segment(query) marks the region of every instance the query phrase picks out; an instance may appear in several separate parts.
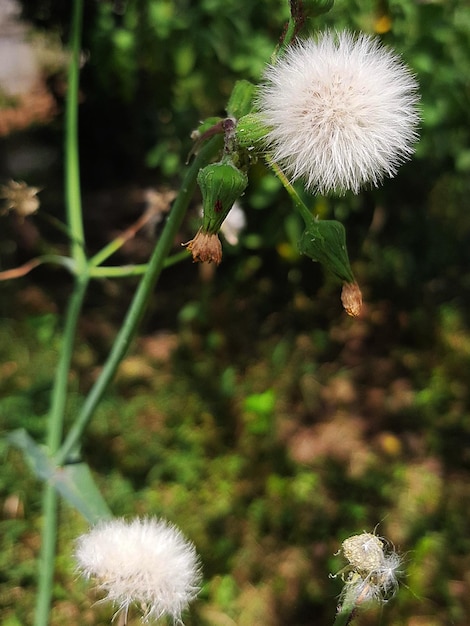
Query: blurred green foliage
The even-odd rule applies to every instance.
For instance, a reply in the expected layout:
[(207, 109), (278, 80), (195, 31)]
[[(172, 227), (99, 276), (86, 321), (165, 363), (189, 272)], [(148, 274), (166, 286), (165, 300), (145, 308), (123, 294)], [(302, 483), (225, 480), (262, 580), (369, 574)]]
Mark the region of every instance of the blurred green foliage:
[[(381, 189), (339, 199), (307, 198), (319, 216), (340, 219), (346, 225), (351, 260), (366, 297), (367, 316), (353, 323), (341, 315), (337, 284), (296, 251), (300, 227), (278, 182), (258, 162), (250, 172), (250, 186), (243, 200), (249, 223), (239, 247), (228, 248), (215, 281), (197, 283), (193, 266), (170, 271), (147, 324), (148, 332), (165, 329), (176, 335), (176, 352), (161, 362), (147, 352), (145, 336), (121, 369), (116, 386), (102, 405), (87, 435), (85, 453), (115, 515), (161, 515), (178, 524), (198, 546), (204, 564), (205, 588), (185, 623), (216, 626), (236, 622), (238, 626), (332, 624), (340, 583), (327, 577), (343, 565), (334, 554), (346, 536), (365, 530), (388, 536), (404, 554), (405, 583), (395, 600), (381, 610), (358, 614), (358, 626), (381, 623), (467, 626), (470, 611), (468, 513), (470, 504), (469, 473), (470, 402), (467, 377), (470, 364), (469, 178), (470, 160), (470, 7), (464, 1), (347, 0), (306, 26), (363, 29), (399, 50), (414, 70), (421, 86), (422, 128), (416, 157)], [(221, 115), (236, 78), (258, 80), (288, 16), (284, 0), (142, 0), (86, 2), (81, 117), (82, 164), (86, 189), (111, 187), (124, 181), (176, 184), (190, 146), (189, 133), (206, 116)], [(5, 431), (23, 426), (41, 442), (52, 374), (60, 347), (55, 309), (28, 311), (10, 290), (1, 307), (5, 316), (0, 327), (0, 423)], [(2, 445), (0, 595), (2, 623), (12, 626), (32, 623), (41, 491), (18, 455)], [(64, 508), (53, 624), (109, 624), (110, 614), (73, 575), (71, 541), (85, 527), (78, 515)], [(96, 289), (75, 357), (69, 414), (92, 383), (111, 333), (96, 321), (96, 312), (114, 321), (128, 283), (116, 297)], [(35, 0), (24, 2), (25, 13), (40, 27), (67, 34), (69, 3)], [(62, 302), (63, 286), (50, 284), (41, 274), (50, 296)], [(106, 218), (109, 230), (115, 226), (111, 212)]]

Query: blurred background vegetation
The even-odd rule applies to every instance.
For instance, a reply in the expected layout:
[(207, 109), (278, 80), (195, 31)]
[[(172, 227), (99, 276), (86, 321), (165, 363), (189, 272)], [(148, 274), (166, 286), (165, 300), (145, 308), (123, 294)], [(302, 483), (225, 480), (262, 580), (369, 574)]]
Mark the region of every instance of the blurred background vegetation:
[[(224, 245), (224, 261), (214, 274), (188, 262), (166, 270), (140, 334), (88, 432), (84, 452), (115, 515), (160, 515), (174, 522), (196, 543), (204, 565), (205, 587), (186, 620), (187, 626), (303, 626), (332, 624), (341, 583), (327, 576), (343, 567), (336, 553), (345, 537), (366, 530), (387, 536), (404, 556), (405, 577), (398, 596), (386, 606), (359, 613), (357, 625), (424, 626), (467, 626), (470, 613), (470, 402), (468, 384), (470, 360), (469, 304), (470, 262), (470, 7), (466, 1), (345, 0), (306, 27), (346, 27), (374, 34), (402, 53), (421, 84), (422, 129), (416, 157), (382, 188), (340, 198), (309, 199), (319, 216), (339, 219), (346, 225), (351, 261), (365, 298), (364, 315), (353, 321), (342, 312), (337, 282), (296, 251), (299, 223), (284, 192), (259, 162), (250, 172), (250, 186), (242, 201), (248, 224), (237, 245)], [(80, 114), (81, 159), (86, 225), (91, 253), (140, 216), (150, 189), (177, 188), (191, 143), (190, 133), (205, 116), (221, 115), (236, 78), (258, 80), (289, 14), (284, 0), (86, 0)], [(0, 183), (13, 177), (41, 187), (42, 212), (22, 223), (12, 215), (0, 217), (0, 270), (14, 267), (42, 252), (64, 250), (65, 241), (47, 219), (63, 215), (62, 174), (63, 104), (70, 3), (30, 0), (21, 4), (42, 79), (40, 90), (0, 97)], [(3, 433), (21, 426), (42, 441), (52, 376), (60, 344), (60, 317), (70, 292), (70, 278), (61, 270), (44, 266), (21, 279), (0, 284), (0, 422)], [(19, 454), (0, 443), (3, 465), (1, 477), (0, 617), (4, 626), (21, 626), (32, 623), (40, 521), (40, 485), (33, 479)], [(136, 283), (133, 279), (95, 283), (84, 312), (74, 362), (70, 416), (97, 375)], [(108, 625), (112, 613), (73, 572), (72, 541), (86, 526), (77, 513), (63, 507), (52, 624)], [(116, 256), (116, 263), (145, 262), (157, 233), (141, 233)], [(197, 197), (180, 239), (188, 241), (197, 226)], [(41, 114), (30, 114), (39, 93), (48, 100)]]

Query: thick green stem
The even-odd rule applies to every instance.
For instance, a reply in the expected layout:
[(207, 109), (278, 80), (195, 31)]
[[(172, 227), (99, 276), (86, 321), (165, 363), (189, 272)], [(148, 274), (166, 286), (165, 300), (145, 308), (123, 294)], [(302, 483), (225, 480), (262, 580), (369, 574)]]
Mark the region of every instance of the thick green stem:
[[(78, 92), (80, 47), (83, 10), (83, 0), (74, 0), (72, 19), (71, 52), (72, 56), (69, 69), (66, 109), (65, 162), (65, 190), (67, 214), (67, 227), (71, 235), (71, 255), (74, 261), (77, 274), (75, 285), (66, 316), (59, 361), (56, 372), (52, 393), (47, 435), (47, 447), (51, 456), (55, 455), (61, 443), (63, 432), (69, 374), (77, 326), (88, 283), (88, 271), (84, 245), (84, 235), (82, 218), (78, 145)], [(58, 514), (58, 495), (54, 487), (46, 483), (43, 494), (43, 524), (41, 536), (41, 549), (39, 561), (38, 590), (35, 618), (35, 626), (49, 626), (56, 549)]]
[(35, 626), (48, 626), (50, 613), (53, 585), (53, 579), (55, 560), (57, 532), (58, 495), (54, 487), (49, 484), (45, 484), (42, 499), (43, 523), (41, 535), (41, 548), (38, 565), (39, 569), (38, 591), (36, 603), (35, 622)]
[(70, 368), (75, 340), (76, 329), (88, 283), (88, 278), (77, 280), (74, 291), (72, 295), (67, 313), (60, 352), (60, 357), (56, 372), (52, 396), (51, 406), (48, 423), (48, 428), (47, 445), (49, 453), (53, 456), (57, 451), (61, 443), (63, 431), (64, 414), (66, 406), (67, 392)]
[[(76, 329), (82, 305), (88, 283), (88, 279), (77, 280), (67, 313), (59, 361), (53, 386), (50, 412), (48, 420), (47, 447), (51, 456), (56, 453), (60, 445), (62, 437), (70, 367), (75, 339)], [(39, 570), (38, 593), (35, 620), (35, 626), (47, 626), (49, 622), (49, 616), (52, 593), (57, 530), (57, 518), (58, 496), (54, 488), (46, 483), (44, 488), (43, 499), (43, 524), (41, 538), (41, 551), (39, 561)]]
[(104, 394), (128, 348), (145, 311), (146, 306), (153, 293), (155, 285), (165, 264), (165, 260), (169, 252), (182, 221), (196, 186), (196, 180), (199, 169), (210, 161), (221, 147), (220, 137), (213, 137), (200, 152), (187, 172), (178, 196), (171, 210), (166, 224), (149, 262), (147, 271), (142, 278), (122, 326), (117, 336), (112, 349), (99, 377), (89, 393), (81, 410), (68, 435), (56, 457), (56, 461), (59, 465), (65, 462), (71, 452), (78, 447), (81, 437), (97, 406)]
[(71, 246), (72, 256), (76, 263), (79, 274), (86, 270), (87, 264), (82, 214), (80, 183), (78, 140), (78, 98), (81, 45), (81, 35), (83, 12), (83, 0), (74, 0), (73, 5), (71, 44), (71, 60), (68, 75), (66, 110), (65, 165), (65, 191), (67, 215), (67, 224), (72, 237)]

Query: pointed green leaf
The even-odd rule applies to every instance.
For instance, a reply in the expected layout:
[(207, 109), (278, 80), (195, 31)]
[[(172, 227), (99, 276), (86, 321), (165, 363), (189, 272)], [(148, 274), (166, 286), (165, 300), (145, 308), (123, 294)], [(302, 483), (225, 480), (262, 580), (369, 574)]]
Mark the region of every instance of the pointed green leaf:
[(8, 435), (7, 440), (11, 445), (21, 450), (34, 475), (41, 480), (50, 484), (56, 489), (69, 504), (73, 506), (91, 523), (95, 523), (100, 520), (111, 518), (112, 515), (95, 482), (87, 464), (82, 462), (70, 464), (60, 467), (55, 466), (53, 461), (47, 454), (44, 449), (35, 442), (24, 429), (18, 429)]

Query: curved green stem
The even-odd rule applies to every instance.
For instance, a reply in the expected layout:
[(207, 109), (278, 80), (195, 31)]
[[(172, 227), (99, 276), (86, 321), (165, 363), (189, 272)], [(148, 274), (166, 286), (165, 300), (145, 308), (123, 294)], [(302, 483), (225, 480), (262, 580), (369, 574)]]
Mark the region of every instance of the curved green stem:
[(112, 349), (99, 377), (90, 391), (78, 416), (56, 456), (56, 462), (60, 465), (64, 463), (72, 451), (78, 447), (81, 437), (97, 406), (104, 394), (129, 346), (144, 313), (147, 303), (152, 295), (156, 283), (165, 264), (165, 260), (169, 252), (182, 221), (196, 186), (197, 175), (200, 168), (209, 162), (221, 147), (220, 137), (213, 137), (200, 152), (188, 170), (177, 198), (170, 212), (168, 219), (148, 264), (148, 269), (142, 278), (122, 326), (117, 336)]
[(301, 215), (307, 225), (312, 221), (312, 214), (306, 206), (291, 183), (282, 170), (276, 163), (268, 158), (267, 161), (272, 170), (282, 183), (284, 187), (291, 197), (295, 207)]

